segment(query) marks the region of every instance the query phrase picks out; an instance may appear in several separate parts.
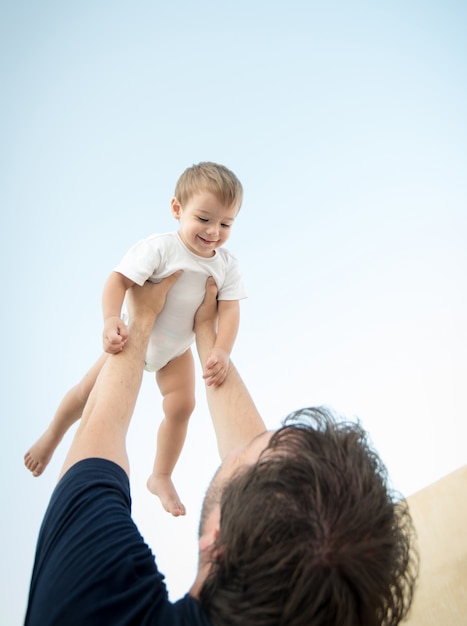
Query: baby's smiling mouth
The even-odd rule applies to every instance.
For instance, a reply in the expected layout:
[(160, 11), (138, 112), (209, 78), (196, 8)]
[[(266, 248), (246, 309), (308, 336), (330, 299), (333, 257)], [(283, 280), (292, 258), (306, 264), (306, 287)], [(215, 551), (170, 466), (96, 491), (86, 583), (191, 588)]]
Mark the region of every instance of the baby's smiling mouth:
[(203, 237), (198, 235), (199, 239), (205, 244), (207, 245), (211, 245), (216, 243), (216, 241), (206, 239)]

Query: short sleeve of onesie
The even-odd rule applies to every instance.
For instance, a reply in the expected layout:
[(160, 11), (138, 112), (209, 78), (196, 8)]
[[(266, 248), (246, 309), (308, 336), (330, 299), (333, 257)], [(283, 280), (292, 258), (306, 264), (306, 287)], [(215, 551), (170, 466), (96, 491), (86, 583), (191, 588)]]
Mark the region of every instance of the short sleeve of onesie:
[(217, 252), (223, 260), (225, 267), (225, 278), (222, 286), (219, 291), (218, 296), (218, 300), (240, 300), (246, 298), (247, 294), (243, 279), (237, 259), (230, 253), (228, 251), (221, 248)]
[(115, 268), (115, 271), (119, 272), (141, 286), (152, 276), (161, 263), (161, 249), (156, 245), (154, 245), (155, 238), (150, 239), (148, 238), (138, 242), (130, 248)]

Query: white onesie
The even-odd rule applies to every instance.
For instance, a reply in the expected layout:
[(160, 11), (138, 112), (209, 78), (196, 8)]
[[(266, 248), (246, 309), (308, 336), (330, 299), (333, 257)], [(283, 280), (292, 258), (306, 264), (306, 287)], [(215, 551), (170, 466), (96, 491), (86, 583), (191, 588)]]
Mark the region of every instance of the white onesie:
[(171, 360), (184, 353), (193, 342), (195, 337), (193, 331), (194, 316), (204, 297), (207, 277), (212, 276), (217, 284), (219, 300), (239, 300), (247, 297), (237, 260), (226, 250), (222, 248), (216, 249), (213, 257), (207, 258), (201, 257), (193, 253), (186, 247), (177, 232), (162, 234), (155, 234), (139, 242), (130, 249), (114, 269), (141, 286), (148, 280), (156, 283), (180, 269), (184, 272), (170, 290), (164, 308), (158, 316), (149, 341), (146, 357), (146, 371), (156, 371), (162, 368)]

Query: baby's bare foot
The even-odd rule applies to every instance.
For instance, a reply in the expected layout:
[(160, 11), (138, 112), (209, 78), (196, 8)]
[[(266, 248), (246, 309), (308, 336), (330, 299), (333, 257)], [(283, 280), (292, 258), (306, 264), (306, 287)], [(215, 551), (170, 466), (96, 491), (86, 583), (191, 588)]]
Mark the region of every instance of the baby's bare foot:
[(159, 497), (164, 509), (176, 517), (185, 515), (186, 511), (185, 507), (181, 502), (171, 479), (170, 476), (151, 474), (147, 482), (147, 486), (150, 492)]
[(31, 472), (34, 477), (38, 477), (42, 474), (49, 462), (56, 448), (60, 442), (61, 438), (49, 430), (47, 430), (31, 447), (24, 456), (24, 463), (27, 469)]

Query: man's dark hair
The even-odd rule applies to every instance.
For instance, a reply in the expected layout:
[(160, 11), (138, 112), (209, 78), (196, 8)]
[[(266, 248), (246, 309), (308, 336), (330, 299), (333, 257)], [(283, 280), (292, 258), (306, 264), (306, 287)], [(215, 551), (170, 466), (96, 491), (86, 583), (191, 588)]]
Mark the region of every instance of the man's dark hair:
[(412, 545), (413, 527), (406, 503), (389, 488), (385, 466), (369, 443), (367, 434), (359, 424), (342, 421), (324, 408), (307, 408), (289, 415), (282, 428), (275, 433), (257, 463), (242, 470), (226, 486), (222, 495), (220, 533), (214, 552), (216, 556), (207, 579), (201, 589), (200, 600), (214, 626), (386, 626), (398, 624), (406, 615), (411, 603), (418, 566), (417, 554)]

